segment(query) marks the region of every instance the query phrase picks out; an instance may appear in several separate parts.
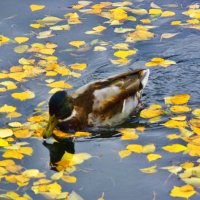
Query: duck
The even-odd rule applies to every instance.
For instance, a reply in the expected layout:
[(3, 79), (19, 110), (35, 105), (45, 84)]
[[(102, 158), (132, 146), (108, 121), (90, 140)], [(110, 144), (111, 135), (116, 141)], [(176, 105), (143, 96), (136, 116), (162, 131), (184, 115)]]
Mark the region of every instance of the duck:
[(104, 79), (91, 82), (78, 88), (76, 91), (69, 95), (66, 90), (55, 92), (51, 97), (49, 101), (49, 120), (46, 128), (43, 133), (43, 138), (49, 138), (52, 134), (55, 128), (62, 128), (76, 131), (80, 131), (87, 127), (113, 127), (121, 124), (125, 122), (134, 112), (141, 104), (141, 93), (147, 84), (150, 72), (149, 69), (139, 69), (121, 73)]

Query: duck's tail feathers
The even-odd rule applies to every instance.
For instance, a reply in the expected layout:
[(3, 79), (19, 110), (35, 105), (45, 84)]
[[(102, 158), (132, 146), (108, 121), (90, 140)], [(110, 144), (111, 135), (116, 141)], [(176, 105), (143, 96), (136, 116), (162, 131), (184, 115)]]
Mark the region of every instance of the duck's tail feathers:
[(150, 72), (150, 70), (148, 69), (144, 69), (141, 73), (142, 77), (141, 78), (142, 89), (144, 89), (146, 87), (148, 80)]

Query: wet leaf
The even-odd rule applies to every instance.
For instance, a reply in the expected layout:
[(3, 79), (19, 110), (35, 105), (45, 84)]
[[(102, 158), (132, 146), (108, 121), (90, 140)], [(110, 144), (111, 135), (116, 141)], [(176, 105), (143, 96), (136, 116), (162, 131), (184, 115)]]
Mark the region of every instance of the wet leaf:
[(32, 4), (31, 3), (30, 8), (32, 12), (44, 9), (45, 7), (45, 5), (36, 4)]
[(73, 86), (63, 81), (56, 81), (47, 85), (50, 87), (57, 88), (62, 88), (65, 89), (63, 88), (69, 89), (73, 88), (71, 87)]
[(0, 35), (0, 46), (4, 44), (9, 42), (11, 40), (7, 37), (2, 35)]
[(66, 175), (62, 176), (62, 180), (68, 183), (76, 183), (77, 179), (75, 176), (64, 176)]
[(87, 64), (83, 63), (78, 63), (71, 65), (71, 68), (77, 70), (85, 70), (87, 68)]
[(169, 120), (163, 124), (165, 127), (172, 128), (176, 128), (187, 127), (188, 125), (186, 121), (180, 121), (172, 120), (173, 119)]
[(0, 106), (0, 113), (8, 113), (15, 112), (16, 111), (16, 107), (7, 105), (8, 104), (4, 104), (1, 108)]
[(187, 147), (180, 144), (171, 144), (173, 145), (163, 146), (162, 149), (164, 149), (166, 151), (173, 153), (178, 153), (184, 151), (188, 150), (187, 149)]
[(121, 133), (122, 133), (121, 141), (122, 140), (133, 140), (138, 139), (139, 136), (136, 134), (134, 129), (128, 128), (125, 128), (117, 130)]
[(27, 37), (15, 37), (14, 39), (16, 42), (20, 44), (28, 41), (30, 39)]
[(169, 108), (171, 109), (170, 110), (173, 112), (180, 113), (192, 111), (190, 110), (192, 109), (187, 106), (173, 106)]
[(70, 45), (75, 47), (79, 48), (87, 43), (84, 42), (86, 41), (78, 40), (77, 41), (73, 41), (69, 42)]
[(125, 148), (128, 150), (135, 153), (143, 153), (143, 146), (138, 144), (130, 144)]
[(0, 138), (5, 138), (9, 137), (13, 135), (13, 131), (12, 130), (7, 128), (2, 128), (4, 129), (0, 129)]
[(163, 111), (161, 106), (156, 104), (154, 104), (150, 105), (147, 109), (143, 109), (140, 113), (140, 117), (145, 118), (153, 118), (161, 115), (164, 114), (164, 111)]
[(159, 154), (149, 154), (148, 153), (147, 158), (149, 162), (157, 160), (163, 157)]
[(23, 158), (23, 154), (19, 153), (18, 151), (12, 150), (8, 150), (4, 153), (3, 153), (2, 157), (6, 158), (10, 158), (21, 159)]
[(7, 140), (0, 138), (0, 147), (4, 147), (9, 146), (9, 144)]
[(21, 101), (25, 101), (26, 100), (35, 98), (35, 96), (34, 92), (30, 91), (24, 91), (26, 92), (12, 93), (11, 95), (12, 97)]
[(120, 50), (115, 52), (114, 55), (114, 56), (119, 57), (119, 58), (124, 59), (129, 56), (133, 55), (137, 53), (137, 50), (135, 49), (133, 50)]
[(183, 185), (185, 186), (177, 187), (179, 186), (174, 186), (170, 193), (170, 196), (175, 197), (179, 197), (188, 199), (195, 194), (196, 194), (196, 191), (195, 191), (193, 186), (189, 185)]
[(131, 151), (127, 150), (121, 150), (123, 151), (119, 151), (119, 153), (118, 153), (120, 157), (120, 158), (124, 158), (130, 155), (131, 155)]
[(185, 104), (189, 101), (190, 97), (190, 95), (188, 94), (178, 94), (178, 95), (166, 97), (164, 98), (165, 102), (165, 104), (179, 104), (177, 105), (181, 104)]
[(163, 13), (162, 11), (161, 17), (171, 17), (175, 15), (175, 12), (171, 11), (164, 11)]
[(29, 47), (28, 45), (21, 45), (19, 46), (18, 46), (14, 48), (14, 52), (22, 54), (23, 53), (27, 51)]
[(32, 135), (30, 131), (27, 129), (23, 130), (20, 130), (14, 131), (14, 134), (16, 138), (28, 138)]
[(146, 168), (145, 168), (139, 170), (143, 173), (152, 174), (157, 172), (157, 166), (154, 165), (154, 166)]

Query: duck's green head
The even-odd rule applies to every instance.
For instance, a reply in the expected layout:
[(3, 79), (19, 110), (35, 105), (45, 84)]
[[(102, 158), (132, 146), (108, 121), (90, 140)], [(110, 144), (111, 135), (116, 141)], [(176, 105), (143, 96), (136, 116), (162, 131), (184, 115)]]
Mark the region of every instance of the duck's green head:
[(58, 91), (50, 98), (49, 103), (49, 121), (47, 126), (43, 134), (43, 137), (46, 138), (50, 137), (52, 134), (53, 130), (56, 126), (60, 119), (61, 120), (67, 118), (72, 114), (73, 106), (73, 101), (71, 97), (67, 95), (67, 92), (65, 91)]

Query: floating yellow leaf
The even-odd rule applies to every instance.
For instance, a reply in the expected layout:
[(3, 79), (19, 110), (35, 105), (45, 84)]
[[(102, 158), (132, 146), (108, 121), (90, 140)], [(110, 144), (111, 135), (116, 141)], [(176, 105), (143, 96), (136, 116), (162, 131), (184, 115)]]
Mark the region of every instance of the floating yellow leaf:
[(196, 194), (196, 191), (195, 191), (193, 186), (189, 185), (185, 185), (180, 187), (174, 186), (170, 193), (170, 196), (175, 197), (179, 197), (188, 199), (195, 194)]
[(4, 104), (1, 108), (0, 106), (0, 113), (10, 113), (16, 111), (16, 107), (7, 105), (8, 104)]
[(12, 93), (11, 95), (12, 97), (21, 101), (25, 101), (25, 100), (34, 98), (35, 96), (34, 92), (28, 91), (24, 91), (26, 92)]
[(27, 138), (31, 136), (32, 135), (30, 131), (26, 129), (24, 130), (20, 130), (14, 131), (14, 134), (16, 138)]
[(4, 129), (0, 129), (0, 138), (4, 138), (9, 137), (13, 135), (13, 131), (11, 129), (5, 128)]
[(77, 178), (74, 176), (64, 176), (66, 175), (62, 176), (62, 180), (69, 183), (76, 183)]
[(186, 121), (180, 121), (172, 120), (173, 119), (169, 120), (163, 124), (164, 126), (170, 128), (174, 128), (187, 127), (188, 125)]
[(49, 26), (54, 25), (59, 22), (63, 20), (63, 19), (56, 17), (52, 16), (48, 16), (40, 20), (37, 20), (38, 23), (42, 25), (46, 25)]
[(153, 8), (149, 10), (149, 14), (152, 15), (161, 15), (162, 14), (162, 10), (160, 9)]
[(151, 105), (147, 108), (142, 110), (140, 113), (140, 117), (145, 118), (153, 118), (161, 115), (164, 114), (164, 111), (163, 111), (161, 106), (156, 104), (153, 104)]
[(173, 21), (172, 20), (171, 25), (180, 25), (181, 23), (181, 21), (177, 21), (179, 20), (175, 21)]
[(132, 152), (137, 153), (143, 153), (143, 146), (138, 144), (131, 144), (127, 145), (126, 149)]
[(87, 64), (83, 63), (78, 63), (71, 65), (71, 68), (77, 70), (85, 70), (87, 68)]
[(20, 44), (25, 42), (29, 40), (29, 38), (27, 37), (15, 37), (14, 40), (18, 43)]
[(97, 27), (93, 27), (91, 31), (87, 31), (84, 33), (89, 34), (97, 34), (97, 35), (101, 33), (102, 31), (106, 29), (106, 27), (102, 26), (95, 26)]
[(45, 5), (36, 4), (32, 4), (31, 3), (30, 8), (32, 12), (44, 9), (45, 7)]
[(43, 25), (39, 24), (35, 23), (36, 24), (30, 24), (31, 27), (37, 29), (38, 29)]
[(171, 144), (173, 145), (163, 146), (162, 149), (164, 149), (166, 151), (173, 153), (178, 153), (184, 151), (188, 150), (187, 149), (187, 147), (180, 144)]
[(19, 54), (26, 52), (28, 50), (29, 46), (27, 45), (22, 45), (15, 47), (14, 50), (16, 53), (21, 53)]
[(163, 157), (159, 154), (149, 154), (148, 153), (147, 158), (149, 162), (154, 161)]
[(175, 63), (177, 62), (170, 60), (166, 60), (162, 58), (152, 58), (150, 62), (145, 63), (145, 66), (150, 67), (156, 66), (169, 67), (171, 65), (177, 64)]
[(64, 172), (65, 171), (59, 171), (61, 172), (54, 173), (51, 177), (52, 180), (58, 180), (63, 176)]
[(17, 118), (22, 116), (22, 114), (17, 112), (11, 112), (7, 114), (6, 117), (9, 118)]
[(99, 46), (95, 46), (94, 49), (94, 51), (104, 51), (108, 49), (105, 47)]
[(189, 169), (194, 167), (194, 163), (190, 162), (185, 162), (180, 165), (183, 169)]
[(164, 39), (162, 38), (167, 39), (174, 37), (180, 33), (164, 33), (161, 35), (161, 39)]
[(73, 86), (69, 84), (64, 82), (65, 81), (58, 81), (48, 84), (49, 87), (58, 88), (62, 88), (71, 89), (72, 87)]
[(192, 111), (192, 114), (199, 117), (200, 115), (200, 109), (196, 109)]
[(3, 81), (5, 82), (0, 82), (0, 86), (1, 85), (8, 87), (5, 89), (9, 90), (12, 90), (17, 88), (16, 84), (14, 82), (10, 81)]
[(55, 31), (63, 30), (67, 30), (65, 31), (70, 30), (70, 26), (67, 24), (68, 25), (63, 25), (53, 26), (49, 28), (52, 30), (57, 30)]
[(147, 144), (149, 145), (144, 145), (143, 148), (142, 153), (153, 153), (156, 149), (155, 145), (153, 144)]
[(79, 48), (87, 43), (84, 42), (86, 41), (79, 40), (75, 41), (72, 41), (68, 43), (72, 46), (76, 46), (75, 47)]
[(54, 36), (54, 34), (52, 34), (52, 30), (47, 30), (49, 31), (44, 31), (39, 33), (37, 36), (38, 39), (42, 39), (47, 38)]
[(113, 46), (111, 47), (114, 49), (128, 50), (129, 45), (126, 43), (118, 43)]
[(121, 150), (123, 151), (119, 151), (119, 153), (118, 153), (120, 157), (120, 158), (124, 158), (130, 155), (131, 155), (131, 151), (127, 150)]
[(178, 139), (182, 137), (176, 134), (171, 134), (166, 137), (170, 140)]
[(2, 35), (0, 35), (0, 46), (10, 41), (10, 39), (9, 38)]
[(18, 128), (24, 126), (19, 122), (11, 122), (7, 124), (9, 125), (9, 126), (14, 128)]
[(55, 49), (48, 48), (44, 48), (40, 50), (39, 49), (39, 53), (50, 55), (54, 55), (53, 54), (55, 51)]
[(140, 169), (141, 172), (149, 174), (156, 173), (157, 171), (157, 166), (154, 165), (154, 166), (147, 168)]
[(133, 55), (137, 53), (137, 50), (135, 49), (133, 50), (120, 50), (115, 52), (114, 55), (114, 56), (119, 57), (119, 58), (124, 59), (129, 56)]
[(7, 140), (0, 138), (0, 147), (4, 147), (9, 146), (9, 144)]
[(161, 17), (171, 17), (175, 15), (175, 12), (171, 11), (164, 11), (163, 13), (162, 11)]
[(170, 110), (173, 112), (180, 113), (192, 111), (190, 110), (192, 109), (187, 106), (183, 106), (177, 105), (178, 106), (174, 106), (170, 107)]
[(31, 156), (33, 152), (33, 149), (30, 147), (20, 147), (20, 149), (18, 149), (18, 152), (26, 155)]
[(124, 140), (131, 140), (138, 139), (139, 136), (136, 134), (134, 129), (130, 128), (125, 128), (117, 130), (121, 133), (122, 133), (122, 135), (121, 139)]
[(23, 154), (22, 154), (15, 150), (7, 150), (7, 151), (3, 153), (2, 157), (6, 158), (10, 158), (21, 159), (23, 158)]
[(40, 122), (45, 120), (44, 116), (40, 115), (35, 115), (30, 117), (27, 119), (27, 120), (31, 122), (35, 122), (33, 123), (37, 122)]
[(165, 104), (184, 104), (188, 102), (190, 98), (190, 95), (188, 94), (178, 94), (178, 95), (166, 97), (164, 98), (165, 102)]

